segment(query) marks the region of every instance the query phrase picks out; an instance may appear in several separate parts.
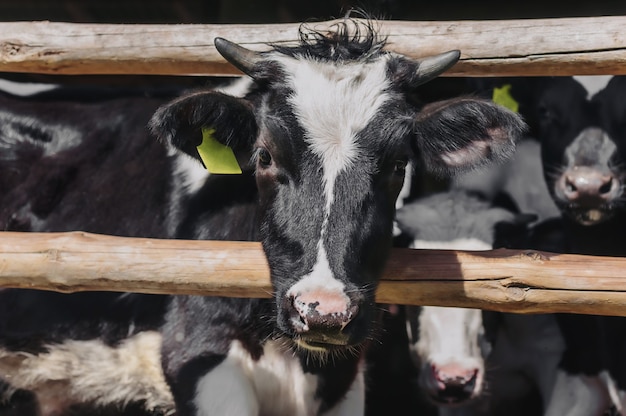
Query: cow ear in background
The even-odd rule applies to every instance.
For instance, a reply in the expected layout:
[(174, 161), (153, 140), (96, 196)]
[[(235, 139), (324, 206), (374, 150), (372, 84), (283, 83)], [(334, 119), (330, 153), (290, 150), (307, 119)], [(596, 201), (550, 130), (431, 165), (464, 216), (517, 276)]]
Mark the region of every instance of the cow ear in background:
[(252, 144), (256, 138), (257, 132), (257, 127), (254, 114), (250, 106), (245, 100), (216, 92), (201, 92), (182, 97), (159, 108), (148, 123), (151, 131), (158, 139), (191, 156), (197, 160), (201, 160), (197, 147), (203, 144), (203, 139), (211, 138), (212, 146), (205, 148), (209, 151), (225, 146), (231, 148), (240, 164), (247, 164), (250, 159)]
[(426, 105), (416, 116), (416, 151), (423, 159), (425, 165), (429, 171), (444, 176), (455, 174), (475, 168), (488, 163), (503, 161), (512, 155), (515, 149), (515, 144), (525, 132), (526, 125), (519, 115), (488, 100), (469, 98), (461, 98), (442, 101)]

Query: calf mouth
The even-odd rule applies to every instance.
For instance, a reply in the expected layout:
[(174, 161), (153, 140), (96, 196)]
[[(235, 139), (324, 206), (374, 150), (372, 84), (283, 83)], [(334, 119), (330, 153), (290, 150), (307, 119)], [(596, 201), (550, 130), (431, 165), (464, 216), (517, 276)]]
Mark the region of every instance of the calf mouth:
[(465, 405), (472, 401), (481, 395), (483, 379), (482, 370), (478, 369), (470, 370), (461, 374), (446, 374), (437, 372), (435, 366), (431, 365), (423, 368), (418, 382), (430, 400), (437, 405), (448, 407), (455, 407)]
[(298, 337), (293, 340), (297, 347), (315, 353), (326, 353), (345, 349), (350, 347), (347, 337), (343, 336), (339, 337), (330, 337), (320, 334), (320, 336), (310, 337)]
[(428, 396), (435, 404), (449, 407), (453, 407), (466, 405), (478, 397), (479, 393), (476, 387), (476, 381), (465, 384), (447, 386), (443, 389), (435, 392), (433, 391), (428, 392)]
[(614, 217), (614, 210), (608, 206), (602, 205), (604, 206), (592, 207), (569, 207), (564, 210), (564, 213), (574, 221), (584, 226), (591, 226), (603, 223)]

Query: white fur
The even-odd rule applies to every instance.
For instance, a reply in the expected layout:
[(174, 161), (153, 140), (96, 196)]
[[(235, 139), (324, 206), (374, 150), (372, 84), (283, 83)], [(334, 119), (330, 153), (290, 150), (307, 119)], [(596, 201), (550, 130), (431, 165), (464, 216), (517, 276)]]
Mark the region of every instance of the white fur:
[(547, 406), (544, 416), (602, 416), (610, 405), (610, 399), (609, 394), (603, 381), (598, 377), (593, 377), (581, 375), (570, 375), (559, 369), (556, 377), (556, 381), (552, 396)]
[(610, 375), (608, 371), (604, 370), (599, 375), (600, 380), (602, 380), (605, 385), (612, 402), (615, 405), (616, 409), (620, 416), (626, 415), (626, 409), (624, 406), (625, 402), (625, 398), (626, 392), (619, 390), (615, 381)]
[(482, 323), (481, 311), (476, 309), (424, 306), (421, 311), (419, 320), (421, 337), (417, 344), (418, 351), (428, 354), (430, 361), (441, 365), (467, 358), (480, 357), (480, 351), (474, 337), (467, 342), (467, 333), (477, 334)]
[(411, 248), (420, 249), (454, 250), (474, 251), (491, 250), (493, 246), (479, 239), (473, 238), (460, 238), (449, 241), (438, 241), (416, 240), (411, 244)]
[(161, 335), (153, 331), (146, 331), (130, 337), (115, 347), (107, 346), (99, 340), (80, 341), (68, 340), (61, 344), (49, 345), (48, 352), (37, 354), (0, 350), (0, 378), (9, 382), (13, 388), (32, 390), (36, 395), (45, 416), (47, 408), (51, 413), (75, 403), (93, 403), (97, 405), (117, 404), (145, 400), (145, 408), (150, 411), (158, 409), (171, 414), (174, 410), (173, 399), (163, 376), (160, 361)]
[(596, 76), (574, 76), (573, 78), (585, 88), (587, 92), (587, 99), (591, 98), (595, 94), (606, 87), (609, 82), (613, 77), (612, 75), (600, 75)]
[(556, 381), (558, 365), (561, 361), (565, 345), (564, 341), (554, 315), (550, 314), (520, 315), (522, 314), (502, 314), (503, 323), (498, 332), (495, 347), (488, 361), (488, 365), (492, 370), (492, 377), (494, 381), (491, 389), (501, 396), (519, 398), (520, 391), (511, 391), (508, 386), (519, 386), (520, 379), (524, 382), (531, 381), (536, 385), (544, 403), (549, 402)]
[(365, 386), (364, 373), (361, 367), (356, 377), (356, 378), (346, 396), (344, 400), (339, 403), (338, 405), (326, 412), (325, 412), (323, 416), (357, 416), (365, 414)]
[[(168, 156), (172, 157), (174, 170), (173, 174), (174, 182), (172, 189), (172, 195), (170, 196), (168, 222), (167, 228), (170, 235), (174, 235), (181, 215), (181, 205), (187, 196), (195, 194), (205, 183), (211, 174), (198, 161), (183, 153), (176, 149), (168, 140), (167, 145)], [(216, 91), (236, 97), (244, 97), (250, 89), (253, 80), (248, 77), (240, 77), (229, 84), (215, 89)]]
[(405, 199), (409, 197), (411, 190), (413, 169), (411, 163), (408, 163), (406, 167), (404, 180), (403, 185), (396, 200), (395, 206), (397, 210), (403, 206), (404, 206)]
[[(417, 357), (424, 367), (433, 364), (439, 367), (449, 364), (459, 364), (466, 368), (473, 368), (477, 369), (475, 396), (479, 395), (482, 391), (484, 375), (484, 352), (479, 342), (484, 334), (481, 310), (464, 308), (423, 306), (419, 316), (419, 333), (418, 342), (410, 347), (411, 352)], [(422, 249), (441, 249), (479, 251), (492, 249), (491, 245), (481, 240), (474, 238), (461, 238), (450, 241), (437, 241), (415, 240), (411, 243), (411, 248)], [(411, 326), (407, 321), (407, 331), (411, 332)]]
[(615, 143), (605, 131), (596, 127), (588, 127), (582, 131), (566, 149), (565, 152), (565, 160), (567, 164), (572, 164), (577, 158), (577, 153), (581, 147), (581, 142), (585, 142), (595, 138), (596, 142), (595, 147), (598, 151), (598, 158), (597, 163), (610, 166), (610, 160), (617, 150), (617, 147)]
[(52, 90), (59, 87), (55, 84), (40, 83), (20, 82), (12, 81), (4, 79), (0, 79), (0, 90), (5, 91), (9, 93), (14, 95), (27, 96), (43, 92)]
[[(409, 163), (406, 168), (404, 181), (400, 192), (396, 200), (395, 206), (396, 210), (404, 206), (405, 200), (407, 198), (410, 196), (412, 179), (412, 165)], [(400, 235), (402, 231), (401, 230), (398, 225), (397, 220), (394, 219), (393, 226), (393, 235), (396, 236)]]
[[(286, 296), (297, 296), (298, 294), (320, 289), (341, 293), (345, 293), (345, 284), (334, 278), (332, 271), (329, 264), (327, 255), (321, 240), (318, 243), (318, 257), (311, 273), (304, 276), (289, 289)], [(346, 305), (349, 305), (349, 299), (345, 295)]]
[(175, 235), (176, 229), (179, 223), (182, 213), (182, 206), (185, 202), (187, 197), (198, 191), (204, 184), (210, 175), (208, 171), (197, 161), (187, 155), (175, 150), (171, 143), (167, 148), (172, 159), (174, 172), (172, 176), (173, 180), (172, 192), (169, 198), (169, 208), (167, 228), (168, 234), (171, 236)]
[(335, 65), (308, 60), (296, 59), (277, 55), (275, 59), (285, 66), (289, 75), (286, 81), (294, 92), (289, 99), (295, 110), (297, 119), (306, 131), (306, 138), (313, 152), (321, 158), (324, 180), (325, 216), (318, 244), (318, 256), (313, 271), (297, 284), (298, 288), (289, 291), (293, 293), (303, 287), (316, 287), (328, 285), (343, 291), (343, 284), (335, 279), (330, 268), (323, 242), (331, 207), (334, 200), (334, 188), (336, 179), (340, 173), (354, 164), (359, 156), (359, 148), (356, 142), (356, 134), (366, 126), (389, 97), (386, 91), (389, 83), (386, 77), (386, 59), (368, 64), (345, 64)]
[(42, 148), (44, 152), (44, 156), (50, 156), (72, 148), (79, 145), (82, 139), (82, 134), (76, 129), (64, 124), (49, 125), (43, 126), (43, 131), (50, 134), (52, 140), (48, 142), (37, 140), (31, 140), (29, 136), (20, 131), (13, 128), (14, 123), (19, 123), (28, 126), (39, 125), (38, 121), (32, 117), (4, 112), (0, 117), (0, 122), (3, 126), (2, 136), (0, 138), (0, 161), (4, 158), (1, 152), (3, 148), (10, 149), (14, 147), (16, 143), (25, 142)]
[(248, 77), (241, 77), (233, 80), (230, 84), (220, 87), (213, 89), (216, 91), (236, 97), (243, 97), (249, 92), (250, 88), (253, 83), (252, 79)]
[(477, 368), (476, 389), (473, 395), (478, 395), (482, 389), (484, 373), (484, 358), (479, 340), (484, 331), (482, 324), (482, 312), (478, 309), (443, 307), (423, 306), (419, 316), (420, 337), (416, 345), (410, 345), (411, 349), (417, 356), (421, 357), (425, 366), (435, 365), (441, 367), (450, 364), (458, 364), (465, 368)]
[(228, 355), (223, 362), (204, 376), (198, 383), (195, 402), (199, 410), (199, 415), (205, 416), (217, 414), (221, 415), (298, 416), (317, 416), (320, 403), (314, 397), (317, 386), (317, 377), (303, 372), (299, 359), (289, 350), (282, 348), (278, 342), (272, 341), (265, 344), (263, 356), (256, 362), (238, 341), (234, 341)]

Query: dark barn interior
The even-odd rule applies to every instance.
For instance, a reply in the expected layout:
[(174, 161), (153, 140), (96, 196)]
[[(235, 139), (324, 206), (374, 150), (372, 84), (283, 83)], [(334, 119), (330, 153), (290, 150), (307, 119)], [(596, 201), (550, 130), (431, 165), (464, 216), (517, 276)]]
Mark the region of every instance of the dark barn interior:
[(313, 19), (317, 20), (343, 16), (351, 8), (363, 9), (376, 16), (399, 20), (501, 19), (617, 15), (626, 14), (626, 3), (620, 0), (589, 2), (544, 1), (506, 2), (493, 0), (467, 1), (458, 0), (439, 2), (416, 0), (324, 0), (308, 1), (286, 0), (151, 0), (52, 0), (5, 0), (0, 3), (0, 21), (47, 20), (65, 22), (98, 23), (262, 23), (297, 22)]

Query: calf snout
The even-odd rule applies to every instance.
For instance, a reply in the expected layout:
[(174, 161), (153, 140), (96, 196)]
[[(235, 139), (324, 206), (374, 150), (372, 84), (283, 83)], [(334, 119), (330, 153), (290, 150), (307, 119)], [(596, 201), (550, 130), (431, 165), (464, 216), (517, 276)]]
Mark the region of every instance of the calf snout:
[(590, 225), (599, 223), (613, 216), (612, 209), (612, 203), (620, 198), (621, 186), (620, 180), (611, 173), (599, 168), (584, 166), (576, 166), (567, 170), (560, 176), (555, 185), (556, 197), (561, 200), (564, 212), (578, 222), (584, 225)]
[(609, 202), (617, 196), (617, 192), (619, 188), (619, 181), (611, 174), (592, 167), (581, 166), (577, 166), (566, 171), (561, 177), (559, 185), (562, 189), (562, 193), (568, 201), (587, 206), (592, 206), (602, 204)]
[(427, 392), (433, 400), (439, 403), (448, 405), (461, 404), (475, 397), (479, 394), (479, 375), (480, 369), (472, 366), (467, 367), (456, 363), (440, 365), (432, 364), (427, 375), (426, 388)]
[(290, 321), (292, 328), (304, 342), (311, 343), (343, 345), (347, 343), (348, 338), (344, 333), (344, 328), (358, 315), (359, 308), (357, 304), (351, 301), (347, 295), (341, 291), (335, 291), (324, 289), (316, 289), (290, 296), (289, 305), (291, 309), (290, 316)]

